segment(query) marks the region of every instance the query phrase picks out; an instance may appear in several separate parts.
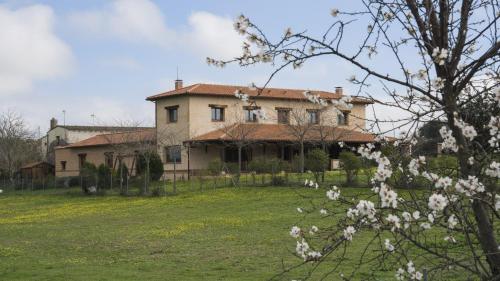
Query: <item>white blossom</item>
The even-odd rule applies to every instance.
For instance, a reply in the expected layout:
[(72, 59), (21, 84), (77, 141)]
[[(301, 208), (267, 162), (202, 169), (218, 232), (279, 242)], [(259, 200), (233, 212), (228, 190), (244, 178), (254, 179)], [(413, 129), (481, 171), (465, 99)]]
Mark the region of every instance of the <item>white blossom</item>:
[(295, 226), (293, 226), (290, 231), (290, 236), (294, 237), (292, 238), (296, 238), (300, 237), (301, 233), (301, 229), (299, 227)]
[(397, 208), (397, 202), (398, 197), (397, 193), (393, 190), (388, 188), (387, 184), (382, 183), (379, 190), (379, 193), (381, 201), (381, 207)]
[(374, 203), (370, 201), (366, 200), (360, 200), (356, 207), (360, 216), (365, 216), (369, 218), (369, 219), (373, 219), (375, 215), (376, 211)]
[(489, 166), (489, 167), (485, 169), (485, 174), (491, 177), (498, 178), (500, 178), (500, 163), (493, 161)]
[(437, 90), (442, 90), (440, 89), (444, 88), (446, 80), (439, 77), (437, 77), (437, 78), (431, 81), (433, 87)]
[(306, 259), (307, 257), (306, 253), (308, 252), (310, 248), (308, 243), (303, 239), (299, 242), (298, 240), (296, 246), (296, 250), (297, 254)]
[(420, 217), (420, 212), (418, 211), (414, 211), (412, 214), (413, 218), (416, 220), (418, 220)]
[(344, 238), (349, 241), (352, 241), (354, 233), (356, 232), (355, 228), (353, 226), (349, 226), (343, 231), (344, 233)]
[(319, 228), (318, 230), (318, 227), (313, 225), (310, 230), (309, 232), (312, 236), (313, 235), (317, 232), (318, 232)]
[(385, 247), (389, 252), (393, 252), (395, 249), (393, 245), (391, 244), (389, 239), (385, 239), (385, 244), (384, 242)]
[(451, 178), (446, 176), (447, 177), (442, 177), (437, 180), (435, 184), (435, 187), (439, 189), (439, 188), (446, 189), (452, 185), (452, 180)]
[(340, 196), (340, 190), (335, 186), (334, 185), (330, 191), (329, 189), (326, 193), (326, 196), (331, 200), (338, 200), (338, 199)]
[(442, 148), (443, 150), (448, 149), (453, 150), (451, 151), (456, 152), (458, 151), (458, 147), (456, 143), (456, 139), (452, 136), (452, 131), (447, 129), (444, 125), (439, 131), (441, 136), (443, 139)]
[(429, 198), (428, 206), (431, 210), (436, 211), (441, 211), (445, 208), (448, 203), (448, 199), (442, 195), (441, 194), (433, 193)]
[(428, 229), (432, 228), (431, 227), (431, 226), (428, 222), (424, 222), (420, 224), (420, 227), (425, 230)]
[(457, 242), (455, 238), (452, 236), (448, 236), (444, 237), (444, 240), (448, 242), (455, 243)]
[(453, 214), (449, 216), (448, 221), (448, 228), (453, 229), (454, 229), (457, 224), (458, 224), (458, 220), (456, 216)]
[(389, 214), (386, 219), (387, 222), (393, 225), (391, 229), (391, 231), (395, 232), (394, 231), (395, 229), (399, 229), (401, 227), (400, 222), (400, 218), (398, 216), (391, 214)]
[(331, 9), (330, 13), (332, 17), (337, 17), (339, 12), (339, 10), (335, 8)]
[(303, 213), (303, 210), (299, 207), (298, 206), (297, 210), (299, 213)]
[(444, 65), (449, 55), (449, 51), (446, 49), (437, 47), (433, 49), (432, 58), (434, 59), (434, 63), (435, 62), (442, 66), (443, 65)]
[(328, 213), (326, 209), (321, 209), (320, 212), (320, 214), (325, 215), (329, 214)]
[(496, 211), (500, 210), (500, 195), (496, 194), (498, 195), (495, 195), (495, 210), (498, 210)]
[(468, 176), (467, 180), (463, 179), (457, 180), (459, 181), (455, 184), (455, 188), (457, 192), (462, 193), (469, 197), (474, 195), (485, 191), (485, 189), (484, 185), (480, 182), (478, 178), (474, 176)]

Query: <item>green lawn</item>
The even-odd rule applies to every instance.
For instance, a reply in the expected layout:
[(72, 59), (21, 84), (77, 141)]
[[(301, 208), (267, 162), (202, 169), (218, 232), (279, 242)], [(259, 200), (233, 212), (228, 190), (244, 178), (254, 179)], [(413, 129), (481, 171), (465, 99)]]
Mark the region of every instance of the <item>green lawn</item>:
[[(121, 197), (116, 195), (98, 196), (82, 196), (78, 190), (66, 190), (0, 194), (0, 280), (265, 280), (282, 271), (282, 267), (298, 264), (302, 261), (291, 254), (295, 248), (295, 240), (288, 235), (290, 227), (296, 224), (309, 225), (301, 222), (301, 215), (295, 209), (299, 206), (307, 208), (309, 200), (301, 197), (305, 195), (312, 198), (312, 202), (323, 202), (324, 190), (279, 187), (251, 188), (245, 187), (183, 192), (179, 195), (158, 198), (150, 197)], [(357, 264), (362, 242), (369, 238), (360, 235), (350, 251), (348, 257), (338, 271), (349, 273)], [(284, 281), (302, 277), (311, 267), (308, 265), (283, 276)], [(311, 280), (317, 280), (331, 268), (334, 256), (328, 261), (322, 264)], [(379, 279), (393, 279), (394, 273), (377, 267)], [(321, 219), (319, 215), (314, 223), (321, 227), (332, 223), (332, 217)], [(334, 273), (325, 280), (338, 280), (339, 273)], [(368, 267), (361, 270), (366, 273), (374, 270)], [(358, 192), (365, 189), (353, 189), (347, 192)]]

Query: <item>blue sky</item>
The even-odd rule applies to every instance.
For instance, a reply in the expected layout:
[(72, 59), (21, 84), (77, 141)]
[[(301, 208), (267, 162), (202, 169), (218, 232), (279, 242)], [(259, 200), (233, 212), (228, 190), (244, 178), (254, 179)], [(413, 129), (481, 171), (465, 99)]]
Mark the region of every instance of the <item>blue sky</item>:
[[(307, 30), (313, 33), (322, 31), (333, 20), (329, 13), (332, 6), (342, 10), (353, 9), (353, 1), (214, 1), (92, 0), (81, 1), (67, 0), (47, 1), (11, 0), (0, 3), (0, 22), (4, 28), (13, 32), (0, 32), (0, 40), (12, 42), (11, 46), (0, 48), (0, 81), (7, 86), (0, 86), (0, 110), (13, 110), (21, 113), (34, 129), (47, 130), (49, 119), (54, 116), (62, 123), (62, 110), (66, 110), (66, 124), (111, 124), (125, 120), (134, 120), (153, 125), (154, 106), (143, 99), (148, 96), (172, 89), (177, 67), (185, 85), (199, 82), (247, 85), (251, 82), (264, 83), (271, 71), (271, 66), (260, 66), (241, 68), (235, 65), (221, 69), (208, 66), (205, 62), (205, 57), (228, 58), (239, 53), (242, 39), (232, 28), (232, 20), (243, 12), (272, 36), (280, 35), (289, 26), (294, 30)], [(302, 69), (283, 71), (270, 85), (280, 87), (333, 90), (335, 86), (342, 86), (349, 92), (355, 88), (346, 79), (357, 72), (351, 65), (332, 58), (321, 58), (307, 63)], [(349, 32), (344, 42), (355, 42), (359, 33)], [(359, 23), (360, 30), (366, 30), (366, 23)], [(382, 54), (379, 60), (388, 66)], [(90, 114), (96, 115), (94, 122)]]

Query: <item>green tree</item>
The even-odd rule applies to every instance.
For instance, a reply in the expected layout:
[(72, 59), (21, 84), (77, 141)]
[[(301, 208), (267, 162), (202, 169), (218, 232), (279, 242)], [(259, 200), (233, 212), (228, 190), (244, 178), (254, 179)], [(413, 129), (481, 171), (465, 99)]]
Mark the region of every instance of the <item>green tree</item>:
[[(150, 180), (156, 181), (160, 179), (164, 172), (163, 164), (159, 155), (156, 151), (149, 151), (142, 154), (140, 154), (137, 161), (137, 174), (144, 176), (148, 174)], [(148, 159), (149, 161), (149, 172), (148, 169)]]
[(307, 155), (305, 159), (305, 168), (308, 170), (312, 171), (315, 177), (316, 182), (320, 181), (319, 180), (320, 175), (328, 168), (329, 161), (329, 157), (327, 153), (323, 150), (321, 149), (312, 149)]
[(339, 158), (342, 164), (342, 166), (346, 173), (347, 179), (346, 183), (349, 184), (353, 184), (358, 173), (362, 166), (362, 164), (360, 158), (353, 153), (349, 151), (344, 151), (340, 153)]

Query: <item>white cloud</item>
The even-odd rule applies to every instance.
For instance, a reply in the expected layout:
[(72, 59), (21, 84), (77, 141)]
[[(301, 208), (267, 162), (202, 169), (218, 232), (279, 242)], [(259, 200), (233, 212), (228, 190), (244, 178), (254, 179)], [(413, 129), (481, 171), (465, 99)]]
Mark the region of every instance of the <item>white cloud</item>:
[(152, 2), (147, 0), (116, 0), (110, 5), (102, 10), (78, 12), (73, 13), (69, 17), (70, 23), (83, 31), (103, 35), (112, 35), (124, 40), (138, 42), (145, 42), (166, 47), (172, 43), (174, 35), (173, 31), (169, 30), (165, 24), (165, 20), (163, 15), (159, 8)]
[(216, 15), (208, 12), (200, 11), (195, 12), (190, 15), (185, 29), (174, 29), (167, 26), (165, 18), (159, 7), (149, 0), (115, 0), (112, 4), (101, 10), (77, 12), (73, 13), (69, 16), (69, 23), (82, 31), (92, 34), (104, 36), (113, 36), (120, 39), (133, 42), (153, 44), (162, 47), (173, 47), (183, 50), (189, 50), (203, 57), (210, 56), (218, 58), (231, 58), (241, 53), (242, 38), (234, 31), (232, 19)]
[(194, 12), (188, 19), (190, 29), (185, 36), (189, 45), (194, 50), (204, 56), (227, 59), (232, 58), (241, 54), (241, 49), (243, 38), (234, 30), (232, 18), (222, 17), (206, 12), (201, 11), (199, 12)]
[(51, 7), (40, 5), (34, 5), (15, 10), (11, 10), (0, 5), (0, 43), (0, 87), (0, 95), (11, 94), (28, 91), (32, 89), (33, 81), (38, 80), (51, 79), (67, 74), (71, 69), (73, 61), (73, 57), (70, 48), (60, 39), (55, 35), (53, 29), (55, 17)]

